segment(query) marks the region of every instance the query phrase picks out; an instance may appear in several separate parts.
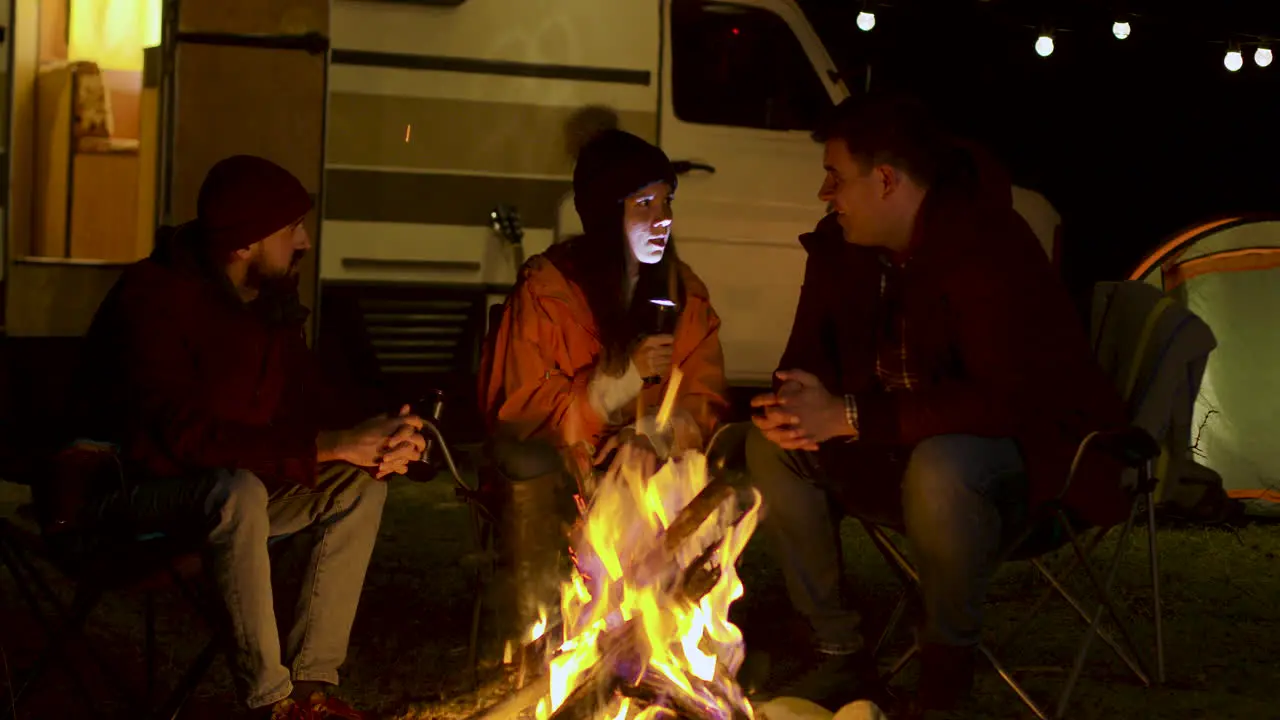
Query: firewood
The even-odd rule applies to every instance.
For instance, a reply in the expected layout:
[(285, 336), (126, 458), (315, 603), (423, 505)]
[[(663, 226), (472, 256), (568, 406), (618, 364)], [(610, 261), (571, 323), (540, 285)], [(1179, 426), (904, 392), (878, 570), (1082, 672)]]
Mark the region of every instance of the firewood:
[(473, 716), (474, 720), (519, 720), (524, 712), (535, 707), (538, 701), (550, 693), (550, 677), (543, 675), (509, 696), (497, 705), (477, 715)]
[[(667, 680), (651, 679), (648, 673), (639, 678), (624, 677), (627, 669), (643, 667), (643, 652), (648, 650), (641, 625), (634, 619), (621, 626), (606, 631), (596, 640), (600, 657), (557, 710), (551, 716), (550, 720), (586, 720), (599, 715), (602, 707), (615, 692), (623, 690), (638, 697), (643, 695), (681, 715), (700, 718), (709, 714), (694, 699), (686, 697)], [(737, 496), (736, 488), (723, 481), (713, 480), (679, 512), (656, 544), (628, 574), (638, 583), (654, 582), (656, 575), (671, 573), (675, 580), (668, 592), (688, 602), (697, 602), (720, 581), (721, 568), (705, 568), (719, 547), (719, 541), (707, 548), (686, 568), (679, 567), (675, 559), (681, 547), (715, 511)], [(477, 720), (517, 720), (550, 693), (550, 676), (545, 673), (496, 706), (477, 716)], [(735, 520), (735, 525), (744, 518), (744, 513)], [(555, 628), (549, 628), (549, 634), (558, 633)], [(644, 689), (654, 684), (664, 687)]]
[(601, 715), (602, 711), (616, 691), (622, 687), (624, 681), (601, 663), (597, 663), (590, 672), (588, 677), (575, 688), (556, 711), (551, 714), (549, 720), (590, 720)]
[[(715, 686), (704, 682), (694, 676), (689, 679), (696, 691), (700, 691), (699, 695), (690, 695), (664, 675), (658, 672), (647, 672), (639, 682), (621, 689), (623, 694), (636, 700), (645, 705), (657, 705), (668, 709), (678, 716), (692, 720), (699, 720), (722, 715), (721, 707), (728, 706), (734, 708), (733, 716), (735, 720), (746, 720), (746, 714), (729, 699), (724, 697)], [(716, 700), (716, 705), (711, 705), (705, 700), (701, 693), (711, 694)], [(722, 666), (719, 672), (728, 672)]]
[(710, 515), (736, 495), (736, 489), (727, 483), (714, 481), (709, 484), (679, 512), (664, 534), (660, 541), (637, 565), (633, 570), (636, 582), (645, 586), (654, 580), (654, 576), (671, 570), (677, 553), (682, 544), (697, 531)]

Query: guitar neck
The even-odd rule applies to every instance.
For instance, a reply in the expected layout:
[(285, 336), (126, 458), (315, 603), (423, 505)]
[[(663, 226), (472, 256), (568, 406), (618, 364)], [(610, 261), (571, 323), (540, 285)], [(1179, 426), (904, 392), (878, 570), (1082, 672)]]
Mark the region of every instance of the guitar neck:
[(514, 261), (514, 265), (517, 271), (525, 264), (525, 253), (522, 240), (512, 243), (512, 252)]

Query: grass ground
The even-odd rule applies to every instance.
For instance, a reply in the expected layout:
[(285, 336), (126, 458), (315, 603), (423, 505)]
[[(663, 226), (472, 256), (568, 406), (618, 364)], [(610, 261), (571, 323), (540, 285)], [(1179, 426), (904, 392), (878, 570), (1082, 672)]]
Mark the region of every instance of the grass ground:
[[(1274, 572), (1280, 547), (1280, 525), (1254, 525), (1236, 529), (1167, 529), (1160, 532), (1169, 683), (1153, 690), (1140, 687), (1107, 649), (1096, 643), (1075, 701), (1071, 718), (1279, 718), (1274, 691), (1280, 684), (1280, 575)], [(344, 696), (389, 718), (461, 718), (499, 697), (506, 688), (498, 671), (488, 670), (481, 692), (466, 693), (464, 670), (472, 601), (468, 572), (458, 560), (471, 546), (467, 512), (444, 481), (423, 485), (395, 482), (357, 619), (342, 687)], [(1047, 698), (1064, 680), (1081, 623), (1059, 599), (1038, 614), (1035, 632), (1001, 654), (1037, 698)], [(742, 569), (747, 593), (734, 610), (749, 638), (775, 637), (793, 627), (781, 579), (757, 540), (748, 549)], [(138, 597), (111, 597), (91, 619), (91, 634), (116, 667), (134, 678), (141, 678), (141, 603)], [(877, 627), (895, 599), (895, 579), (855, 524), (845, 523), (846, 560), (870, 627)], [(208, 637), (204, 629), (177, 597), (160, 599), (161, 683), (173, 682)], [(6, 679), (31, 662), (39, 646), (39, 635), (7, 572), (0, 571), (0, 646)], [(1027, 610), (1043, 586), (1026, 564), (1012, 564), (1002, 569), (992, 588), (988, 624), (995, 638)], [(1142, 640), (1151, 638), (1145, 620), (1151, 613), (1144, 548), (1146, 534), (1138, 531), (1119, 575), (1120, 594), (1135, 607)], [(1030, 716), (996, 674), (981, 672), (973, 701), (954, 717), (1004, 719)], [(64, 676), (52, 675), (20, 717), (60, 719), (91, 716), (75, 699)], [(183, 716), (194, 719), (236, 716), (229, 674), (220, 661)], [(21, 489), (0, 483), (0, 513), (8, 514), (21, 499)], [(97, 713), (110, 715), (118, 706), (107, 699), (96, 705)]]

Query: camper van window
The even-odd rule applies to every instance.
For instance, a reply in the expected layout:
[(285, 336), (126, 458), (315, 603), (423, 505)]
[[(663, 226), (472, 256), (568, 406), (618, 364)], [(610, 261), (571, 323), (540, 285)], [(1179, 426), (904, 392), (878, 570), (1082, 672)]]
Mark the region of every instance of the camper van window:
[(812, 130), (823, 108), (831, 104), (820, 79), (794, 32), (782, 18), (768, 10), (734, 3), (703, 0), (675, 0), (672, 13), (673, 107), (676, 116), (685, 122), (779, 130)]

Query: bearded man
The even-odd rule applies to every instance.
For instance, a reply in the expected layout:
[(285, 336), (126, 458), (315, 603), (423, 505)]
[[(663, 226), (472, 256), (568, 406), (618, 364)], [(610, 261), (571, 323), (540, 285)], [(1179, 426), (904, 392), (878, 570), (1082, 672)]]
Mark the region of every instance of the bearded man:
[[(327, 693), (338, 677), (387, 494), (384, 477), (401, 472), (423, 452), (422, 421), (404, 409), (397, 415), (376, 415), (323, 383), (303, 331), (308, 312), (296, 293), (299, 263), (311, 246), (303, 221), (313, 204), (302, 184), (286, 170), (260, 157), (234, 156), (214, 165), (200, 189), (197, 220), (159, 231), (153, 254), (126, 269), (99, 309), (91, 327), (72, 414), (75, 438), (109, 448), (119, 457), (123, 483), (97, 489), (86, 506), (86, 525), (190, 537), (204, 543), (229, 624), (233, 675), (245, 704), (265, 719), (358, 718), (362, 715)], [(303, 533), (313, 539), (292, 624), (279, 634), (275, 614), (268, 540)]]

